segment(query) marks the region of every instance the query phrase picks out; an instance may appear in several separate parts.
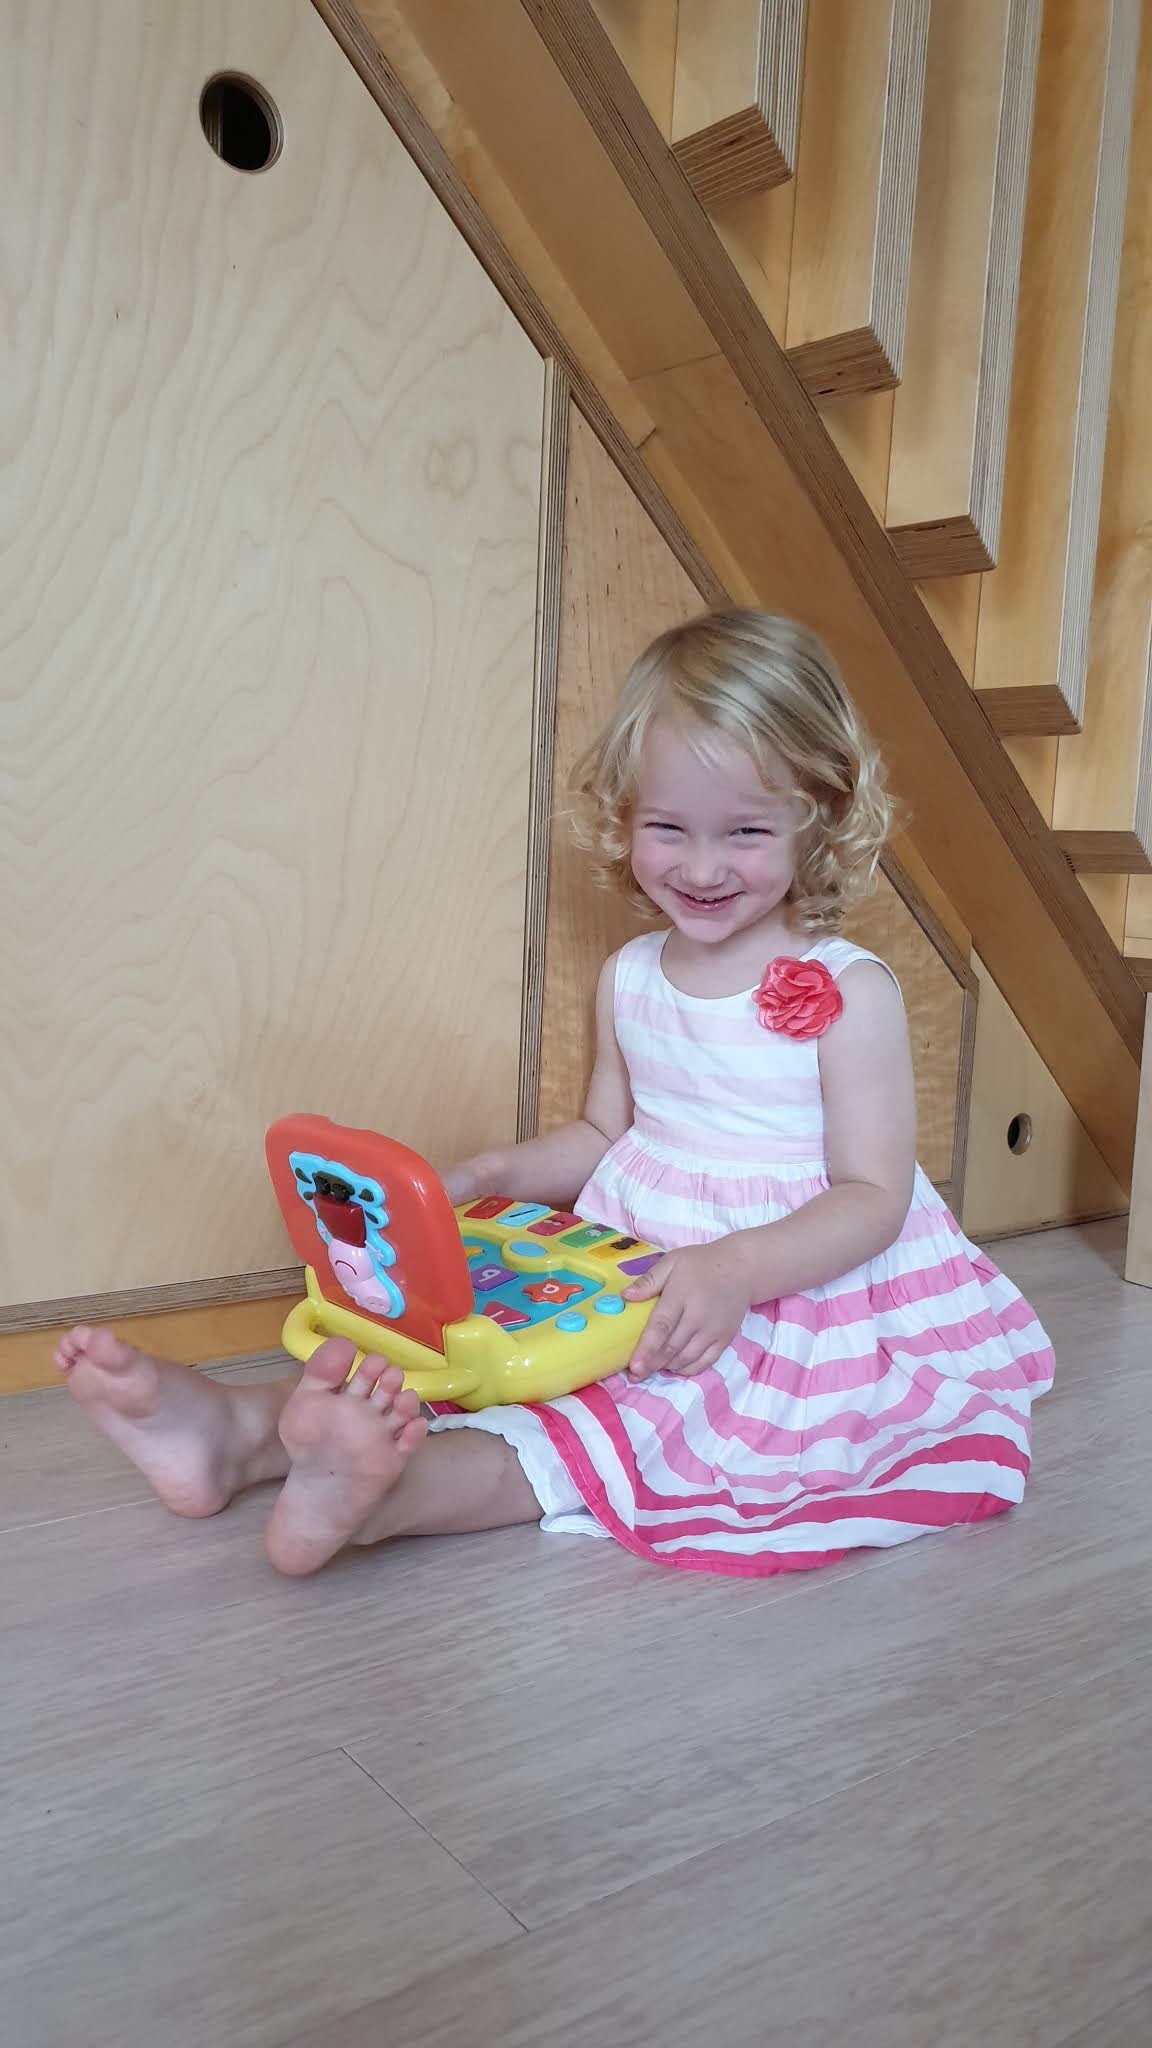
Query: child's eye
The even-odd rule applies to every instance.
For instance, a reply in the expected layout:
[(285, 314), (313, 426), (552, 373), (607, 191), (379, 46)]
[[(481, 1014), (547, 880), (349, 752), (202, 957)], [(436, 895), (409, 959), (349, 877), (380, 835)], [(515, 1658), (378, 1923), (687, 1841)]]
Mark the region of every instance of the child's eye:
[(750, 827), (736, 828), (734, 836), (741, 837), (756, 837), (775, 836), (773, 828)]
[(645, 828), (666, 833), (678, 833), (682, 831), (680, 827), (668, 821), (658, 820), (647, 820)]

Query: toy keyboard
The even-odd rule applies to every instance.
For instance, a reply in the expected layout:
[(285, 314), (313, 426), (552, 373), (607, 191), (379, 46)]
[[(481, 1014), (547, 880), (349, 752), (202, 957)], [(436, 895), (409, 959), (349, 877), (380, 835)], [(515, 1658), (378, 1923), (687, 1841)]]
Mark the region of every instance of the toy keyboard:
[(475, 1408), (557, 1398), (625, 1367), (654, 1306), (625, 1302), (624, 1290), (662, 1256), (652, 1245), (545, 1205), (491, 1196), (452, 1208), (441, 1183), (420, 1155), (379, 1134), (348, 1129), (315, 1117), (295, 1116), (273, 1125), (267, 1141), (270, 1172), (293, 1243), (306, 1268), (307, 1296), (290, 1313), (284, 1328), (284, 1347), (303, 1363), (326, 1337), (340, 1336), (399, 1365), (420, 1400)]

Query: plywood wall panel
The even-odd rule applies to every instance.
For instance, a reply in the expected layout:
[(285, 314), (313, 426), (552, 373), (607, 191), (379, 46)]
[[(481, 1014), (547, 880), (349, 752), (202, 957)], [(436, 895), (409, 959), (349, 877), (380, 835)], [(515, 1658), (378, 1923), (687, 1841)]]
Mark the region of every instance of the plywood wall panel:
[[(283, 1266), (289, 1258), (262, 1165), (262, 1128), (273, 1115), (305, 1106), (376, 1124), (443, 1154), (511, 1130), (517, 1088), (543, 372), (539, 361), (306, 0), (182, 0), (0, 0), (4, 269), (16, 287), (0, 407), (7, 470), (0, 512), (0, 919), (0, 1113), (4, 1128), (0, 1301), (40, 1300)], [(261, 176), (238, 173), (211, 154), (196, 117), (203, 79), (218, 67), (252, 73), (281, 107), (285, 140), (279, 163)]]
[[(973, 960), (981, 983), (972, 1082), (972, 1106), (962, 1219), (967, 1232), (978, 1240), (1123, 1211), (1128, 1202), (981, 962)], [(1021, 1149), (1011, 1149), (1010, 1134)]]

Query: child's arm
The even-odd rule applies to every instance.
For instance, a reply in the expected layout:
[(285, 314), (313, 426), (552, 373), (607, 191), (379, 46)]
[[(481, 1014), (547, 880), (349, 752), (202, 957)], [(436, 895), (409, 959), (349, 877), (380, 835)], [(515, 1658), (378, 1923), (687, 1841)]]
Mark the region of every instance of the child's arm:
[(629, 1129), (634, 1113), (627, 1071), (616, 1036), (614, 1022), (614, 990), (616, 959), (614, 955), (601, 970), (596, 999), (596, 1055), (582, 1119), (525, 1143), (485, 1153), (448, 1168), (442, 1177), (454, 1204), (490, 1193), (569, 1206), (576, 1198), (610, 1146)]
[(915, 1160), (915, 1098), (907, 1024), (899, 991), (887, 972), (872, 962), (857, 962), (843, 976), (844, 1011), (819, 1044), (829, 1188), (784, 1219), (669, 1255), (627, 1293), (632, 1300), (663, 1294), (629, 1367), (637, 1378), (662, 1369), (694, 1374), (713, 1364), (733, 1338), (751, 1304), (818, 1287), (866, 1263), (894, 1241), (903, 1227), (911, 1198)]

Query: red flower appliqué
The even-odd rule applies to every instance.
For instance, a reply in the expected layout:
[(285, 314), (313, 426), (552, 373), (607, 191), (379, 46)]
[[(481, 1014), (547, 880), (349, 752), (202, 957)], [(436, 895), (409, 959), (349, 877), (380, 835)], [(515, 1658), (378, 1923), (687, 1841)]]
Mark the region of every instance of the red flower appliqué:
[(813, 1039), (823, 1035), (843, 1012), (843, 997), (828, 968), (816, 961), (779, 957), (771, 963), (753, 997), (762, 1027), (801, 1040)]

